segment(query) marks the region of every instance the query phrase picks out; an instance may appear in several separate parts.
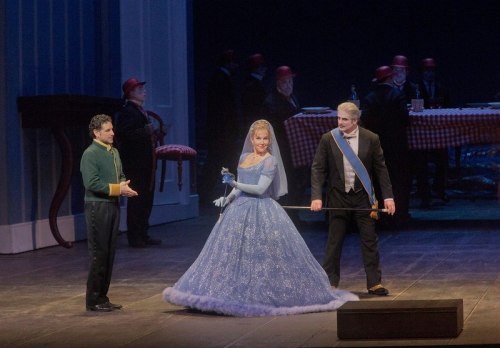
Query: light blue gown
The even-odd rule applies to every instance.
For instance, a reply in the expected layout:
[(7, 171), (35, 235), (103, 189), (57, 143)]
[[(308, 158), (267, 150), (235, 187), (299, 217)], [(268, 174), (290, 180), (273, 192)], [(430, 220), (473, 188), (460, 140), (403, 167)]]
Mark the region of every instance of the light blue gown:
[[(326, 274), (314, 257), (284, 209), (273, 199), (272, 184), (263, 195), (258, 196), (242, 193), (227, 206), (223, 214), (213, 229), (197, 259), (173, 287), (166, 288), (163, 292), (164, 301), (201, 310), (242, 317), (283, 315), (334, 310), (347, 301), (356, 301), (359, 297), (347, 291), (332, 289)], [(238, 167), (238, 182), (249, 184), (257, 184), (261, 175), (274, 178), (277, 166), (275, 158), (270, 156), (254, 166), (246, 168)], [(240, 157), (241, 162), (247, 154)]]

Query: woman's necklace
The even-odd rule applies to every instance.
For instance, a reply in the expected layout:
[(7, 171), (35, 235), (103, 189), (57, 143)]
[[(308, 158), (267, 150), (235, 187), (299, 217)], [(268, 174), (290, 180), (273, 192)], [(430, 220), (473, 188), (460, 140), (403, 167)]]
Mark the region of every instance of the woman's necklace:
[(266, 158), (267, 152), (261, 153), (263, 154), (255, 153), (255, 152), (251, 154), (252, 158), (256, 160), (260, 160), (264, 158), (265, 156)]
[(256, 153), (251, 153), (247, 158), (245, 162), (246, 162), (246, 166), (252, 166), (258, 163), (262, 160), (264, 159), (267, 154), (268, 153), (265, 153), (261, 155)]

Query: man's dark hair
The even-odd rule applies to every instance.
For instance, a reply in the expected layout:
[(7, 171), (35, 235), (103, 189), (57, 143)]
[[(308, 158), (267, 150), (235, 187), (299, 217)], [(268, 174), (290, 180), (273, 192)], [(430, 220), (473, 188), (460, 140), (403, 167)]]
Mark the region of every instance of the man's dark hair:
[(89, 134), (91, 138), (95, 138), (94, 130), (99, 130), (101, 129), (103, 124), (108, 122), (112, 122), (112, 118), (109, 116), (105, 114), (100, 114), (93, 116), (90, 122), (89, 127)]

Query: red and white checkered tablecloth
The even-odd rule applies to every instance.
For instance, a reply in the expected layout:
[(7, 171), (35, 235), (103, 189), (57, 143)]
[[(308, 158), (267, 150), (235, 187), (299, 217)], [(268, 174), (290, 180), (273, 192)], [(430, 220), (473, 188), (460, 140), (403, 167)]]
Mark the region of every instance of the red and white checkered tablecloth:
[(500, 142), (500, 109), (482, 108), (455, 108), (451, 109), (425, 109), (422, 113), (410, 112), (410, 126), (408, 130), (408, 135), (409, 145), (411, 149), (433, 149), (453, 147), (469, 144), (494, 143)]
[(330, 112), (321, 114), (310, 114), (300, 113), (291, 117), (284, 122), (292, 158), (293, 167), (309, 166), (311, 165), (320, 139), (323, 134), (337, 126), (337, 114), (335, 110)]
[[(467, 144), (500, 143), (500, 109), (482, 108), (456, 108), (452, 109), (426, 109), (422, 112), (410, 112), (410, 126), (408, 130), (409, 145), (411, 149), (434, 149), (460, 146)], [(337, 113), (333, 110), (327, 113), (318, 114), (306, 113), (300, 113), (285, 121), (285, 127), (292, 155), (293, 167), (310, 166), (314, 157), (319, 140), (323, 134), (337, 126)]]

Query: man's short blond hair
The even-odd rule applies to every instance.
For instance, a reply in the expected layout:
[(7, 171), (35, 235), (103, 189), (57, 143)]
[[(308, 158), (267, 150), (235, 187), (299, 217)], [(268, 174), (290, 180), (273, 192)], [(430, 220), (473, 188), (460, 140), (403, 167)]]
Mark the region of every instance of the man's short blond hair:
[(361, 112), (357, 106), (357, 105), (351, 102), (344, 102), (340, 104), (339, 104), (337, 108), (337, 111), (343, 111), (347, 113), (351, 119), (354, 119), (359, 120), (360, 116), (361, 116)]

